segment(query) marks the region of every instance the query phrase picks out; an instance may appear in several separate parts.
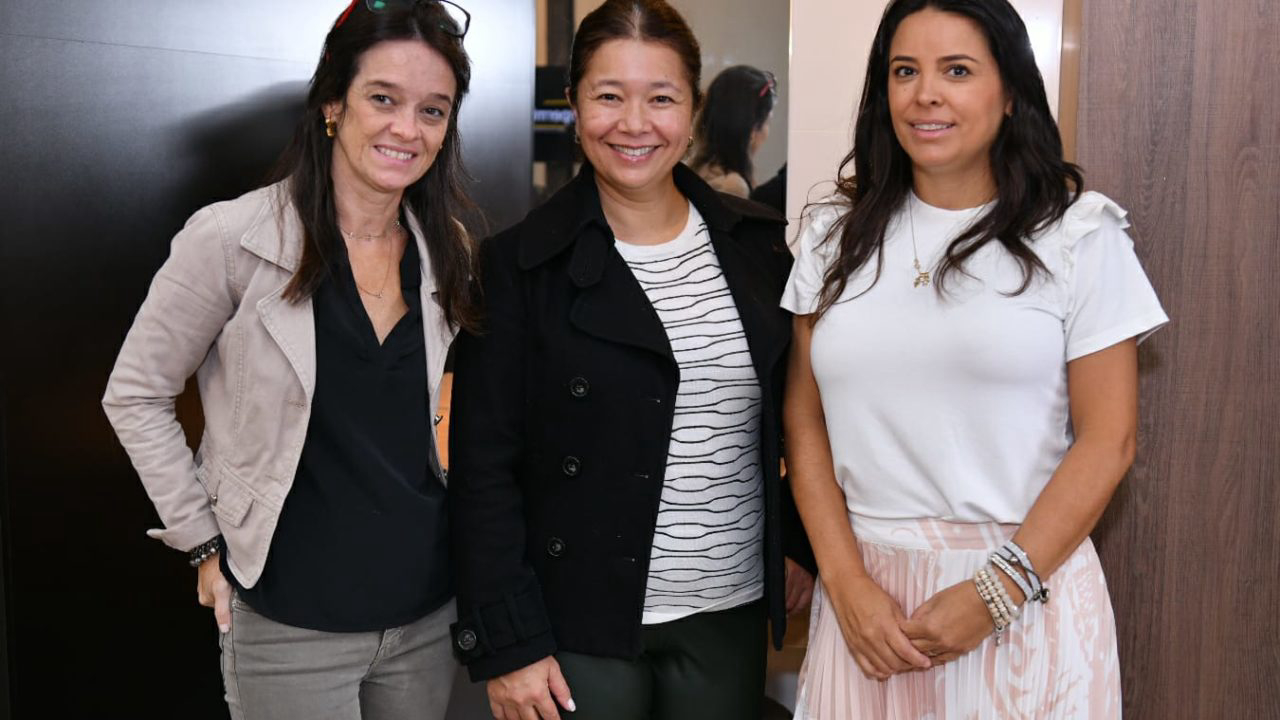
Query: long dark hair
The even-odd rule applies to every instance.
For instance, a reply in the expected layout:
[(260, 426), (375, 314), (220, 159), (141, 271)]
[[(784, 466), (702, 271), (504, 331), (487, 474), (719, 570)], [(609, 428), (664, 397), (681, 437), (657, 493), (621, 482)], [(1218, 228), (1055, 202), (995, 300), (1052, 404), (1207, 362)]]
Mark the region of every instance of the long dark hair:
[(311, 296), (330, 272), (333, 256), (342, 241), (338, 227), (332, 177), (333, 140), (326, 136), (322, 109), (327, 102), (344, 102), (363, 53), (379, 43), (394, 40), (421, 40), (447, 60), (456, 81), (456, 92), (443, 144), (427, 174), (405, 190), (402, 203), (417, 218), (424, 234), (429, 258), (439, 289), (437, 297), (448, 323), (470, 329), (477, 325), (477, 312), (468, 289), (471, 267), (470, 240), (460, 221), (471, 218), (475, 207), (465, 191), (466, 174), (462, 162), (457, 120), (462, 101), (470, 86), (470, 61), (459, 39), (451, 35), (458, 30), (440, 4), (432, 2), (392, 3), (379, 12), (371, 12), (362, 1), (355, 1), (326, 37), (323, 54), (312, 79), (303, 116), (275, 171), (274, 180), (287, 180), (288, 194), (303, 226), (304, 240), (301, 261), (283, 296), (294, 303)]
[(679, 56), (691, 88), (694, 110), (701, 106), (702, 98), (700, 87), (701, 69), (701, 56), (699, 44), (685, 20), (673, 7), (663, 0), (607, 0), (603, 4), (583, 18), (573, 40), (567, 84), (569, 97), (576, 107), (578, 86), (594, 53), (606, 42), (618, 39), (632, 39), (663, 44), (671, 48)]
[(749, 149), (751, 135), (767, 122), (775, 104), (776, 94), (773, 78), (767, 73), (745, 64), (727, 68), (715, 77), (708, 88), (705, 102), (694, 124), (696, 151), (689, 165), (694, 168), (713, 165), (726, 172), (737, 173), (745, 179), (750, 187), (754, 187), (753, 166)]
[(895, 0), (885, 11), (872, 45), (862, 99), (857, 116), (853, 149), (841, 162), (837, 185), (838, 203), (847, 207), (824, 241), (838, 243), (838, 258), (826, 273), (815, 318), (831, 307), (843, 293), (850, 277), (875, 257), (877, 282), (883, 266), (883, 246), (889, 222), (906, 200), (913, 183), (911, 160), (899, 143), (893, 129), (888, 100), (889, 48), (900, 23), (910, 14), (929, 8), (970, 18), (982, 29), (998, 67), (1006, 96), (1012, 100), (1012, 113), (1004, 118), (989, 155), (997, 192), (995, 205), (949, 245), (936, 275), (935, 289), (942, 294), (947, 278), (954, 272), (964, 273), (964, 263), (989, 242), (999, 242), (1021, 265), (1024, 280), (1012, 295), (1023, 293), (1030, 285), (1036, 272), (1050, 273), (1026, 243), (1035, 233), (1060, 220), (1084, 186), (1079, 167), (1064, 160), (1060, 135), (1053, 119), (1025, 25), (1008, 0)]

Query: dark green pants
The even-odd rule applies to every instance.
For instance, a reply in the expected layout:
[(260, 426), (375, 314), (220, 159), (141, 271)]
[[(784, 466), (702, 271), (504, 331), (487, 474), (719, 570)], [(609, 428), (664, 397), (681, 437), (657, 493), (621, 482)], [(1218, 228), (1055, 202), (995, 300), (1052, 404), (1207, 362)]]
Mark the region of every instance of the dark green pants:
[(643, 627), (641, 656), (628, 660), (562, 652), (555, 654), (578, 710), (563, 716), (577, 720), (754, 720), (761, 717), (767, 643), (763, 603), (759, 601), (720, 612), (701, 613), (676, 621)]

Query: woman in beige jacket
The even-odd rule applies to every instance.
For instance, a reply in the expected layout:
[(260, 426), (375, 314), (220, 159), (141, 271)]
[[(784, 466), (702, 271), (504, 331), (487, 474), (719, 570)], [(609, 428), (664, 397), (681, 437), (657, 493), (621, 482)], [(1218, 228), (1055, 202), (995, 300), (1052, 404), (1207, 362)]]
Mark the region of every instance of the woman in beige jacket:
[[(455, 218), (469, 206), (461, 182), (457, 115), (471, 71), (462, 43), (470, 17), (452, 2), (352, 2), (331, 29), (311, 86), (305, 115), (282, 162), (282, 181), (197, 212), (177, 236), (121, 349), (103, 404), (165, 526), (149, 534), (188, 554), (198, 570), (198, 600), (213, 609), (220, 632), (227, 700), (234, 718), (443, 718), (454, 673), (447, 629), (454, 616), (443, 477), (434, 440), (434, 415), (446, 352), (457, 328), (473, 326), (466, 233)], [(203, 408), (204, 434), (193, 457), (174, 412), (174, 400), (194, 373)]]

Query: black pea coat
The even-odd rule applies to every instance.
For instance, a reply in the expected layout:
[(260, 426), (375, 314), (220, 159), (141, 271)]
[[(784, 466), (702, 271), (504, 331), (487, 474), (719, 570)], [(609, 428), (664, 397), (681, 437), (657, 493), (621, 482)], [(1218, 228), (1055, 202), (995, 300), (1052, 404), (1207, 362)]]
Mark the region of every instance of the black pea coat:
[[(486, 317), (480, 334), (462, 333), (457, 341), (451, 414), (449, 491), (459, 618), (452, 637), (474, 680), (489, 679), (525, 666), (559, 650), (621, 658), (637, 657), (649, 560), (664, 476), (679, 378), (677, 363), (658, 315), (618, 251), (602, 211), (593, 170), (588, 164), (574, 181), (516, 225), (481, 244), (479, 274)], [(674, 168), (676, 186), (702, 214), (742, 322), (762, 391), (761, 456), (765, 487), (765, 596), (776, 644), (785, 630), (784, 535), (792, 558), (805, 558), (808, 549), (789, 492), (779, 477), (781, 400), (791, 317), (778, 306), (792, 260), (784, 241), (784, 219), (766, 207), (716, 192), (684, 165)]]

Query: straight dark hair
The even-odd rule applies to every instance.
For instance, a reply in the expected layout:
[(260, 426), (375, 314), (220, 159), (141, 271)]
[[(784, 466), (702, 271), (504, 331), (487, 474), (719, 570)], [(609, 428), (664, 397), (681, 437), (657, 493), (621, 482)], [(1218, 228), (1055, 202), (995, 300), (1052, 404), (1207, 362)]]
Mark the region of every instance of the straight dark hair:
[(568, 94), (573, 104), (577, 106), (577, 88), (594, 53), (606, 42), (619, 39), (632, 39), (662, 44), (671, 48), (679, 56), (691, 88), (695, 112), (701, 105), (702, 99), (700, 86), (701, 70), (701, 57), (699, 44), (685, 20), (673, 7), (663, 0), (608, 0), (583, 18), (573, 40), (567, 82)]
[(836, 202), (847, 209), (823, 241), (838, 243), (838, 257), (826, 273), (815, 317), (819, 317), (841, 297), (851, 276), (876, 257), (875, 284), (883, 268), (883, 247), (888, 224), (904, 204), (913, 185), (912, 162), (894, 134), (888, 99), (891, 42), (904, 18), (929, 7), (973, 20), (983, 31), (998, 67), (1006, 96), (1012, 100), (1012, 113), (1004, 118), (989, 155), (997, 192), (995, 205), (949, 245), (936, 275), (935, 291), (943, 294), (946, 280), (954, 272), (964, 273), (964, 263), (988, 243), (998, 242), (1021, 264), (1023, 282), (1011, 295), (1025, 293), (1037, 272), (1050, 272), (1026, 243), (1038, 232), (1059, 221), (1084, 187), (1080, 168), (1064, 160), (1060, 134), (1050, 111), (1044, 87), (1024, 22), (1007, 0), (894, 0), (885, 11), (872, 45), (862, 99), (857, 116), (853, 149), (840, 163)]
[(773, 109), (776, 98), (773, 78), (762, 70), (746, 65), (738, 65), (727, 68), (716, 76), (709, 86), (704, 104), (694, 124), (696, 149), (689, 166), (697, 169), (710, 165), (742, 176), (750, 187), (754, 188), (753, 167), (749, 149), (751, 134), (767, 122)]
[(430, 261), (439, 289), (437, 297), (447, 321), (458, 328), (474, 329), (479, 315), (468, 288), (471, 275), (471, 242), (462, 222), (474, 218), (476, 208), (465, 191), (466, 174), (461, 157), (458, 114), (470, 83), (470, 62), (460, 39), (451, 34), (459, 30), (442, 7), (436, 2), (393, 4), (377, 12), (370, 11), (362, 0), (355, 0), (327, 35), (321, 58), (311, 82), (305, 110), (291, 142), (278, 163), (273, 180), (286, 180), (289, 196), (303, 226), (304, 244), (300, 263), (283, 296), (296, 303), (311, 296), (330, 273), (334, 256), (343, 241), (338, 227), (332, 173), (333, 140), (326, 135), (323, 108), (328, 102), (344, 102), (364, 52), (383, 41), (420, 40), (447, 60), (456, 81), (456, 91), (442, 147), (425, 175), (405, 190), (402, 203), (421, 224)]

